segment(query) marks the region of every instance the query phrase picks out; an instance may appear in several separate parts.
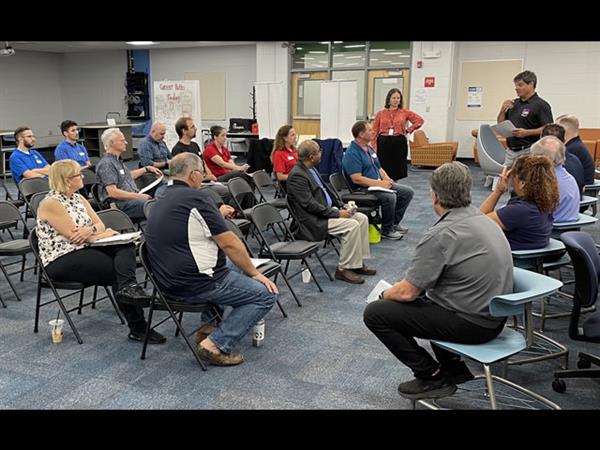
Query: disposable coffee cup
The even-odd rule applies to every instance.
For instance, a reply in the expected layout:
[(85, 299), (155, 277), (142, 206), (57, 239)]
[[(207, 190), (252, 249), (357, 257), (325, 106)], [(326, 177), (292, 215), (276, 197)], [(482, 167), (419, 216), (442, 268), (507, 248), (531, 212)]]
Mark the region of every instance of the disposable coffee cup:
[(311, 279), (311, 275), (309, 270), (308, 269), (304, 269), (302, 273), (302, 281), (305, 283), (309, 283)]
[(63, 338), (63, 329), (64, 319), (54, 319), (49, 322), (52, 342), (56, 344), (62, 342)]

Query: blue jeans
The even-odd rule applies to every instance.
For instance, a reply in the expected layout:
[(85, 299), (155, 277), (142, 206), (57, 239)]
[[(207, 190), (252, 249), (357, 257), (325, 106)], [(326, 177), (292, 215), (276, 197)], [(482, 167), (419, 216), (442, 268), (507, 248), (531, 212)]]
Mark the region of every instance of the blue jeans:
[(399, 224), (403, 218), (405, 212), (413, 197), (414, 193), (413, 189), (408, 186), (401, 185), (394, 182), (391, 188), (396, 193), (391, 193), (379, 191), (372, 191), (370, 193), (375, 195), (381, 203), (382, 217), (382, 231), (391, 231), (394, 225)]
[[(223, 353), (230, 353), (238, 342), (248, 333), (255, 323), (265, 316), (277, 300), (277, 295), (269, 293), (264, 285), (242, 273), (228, 261), (228, 266), (232, 269), (221, 279), (214, 283), (215, 288), (209, 291), (198, 292), (194, 297), (184, 298), (187, 303), (210, 303), (220, 307), (231, 306), (233, 309), (229, 314), (220, 324), (217, 330), (210, 335), (210, 339)], [(202, 318), (206, 320), (204, 313)]]

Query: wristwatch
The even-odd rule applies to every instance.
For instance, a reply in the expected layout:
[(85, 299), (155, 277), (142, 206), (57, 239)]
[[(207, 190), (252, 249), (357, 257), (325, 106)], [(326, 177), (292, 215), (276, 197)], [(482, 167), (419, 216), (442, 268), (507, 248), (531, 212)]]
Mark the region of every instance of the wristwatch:
[(386, 290), (382, 290), (384, 291), (381, 291), (378, 297), (379, 300), (385, 300), (384, 295), (384, 294)]

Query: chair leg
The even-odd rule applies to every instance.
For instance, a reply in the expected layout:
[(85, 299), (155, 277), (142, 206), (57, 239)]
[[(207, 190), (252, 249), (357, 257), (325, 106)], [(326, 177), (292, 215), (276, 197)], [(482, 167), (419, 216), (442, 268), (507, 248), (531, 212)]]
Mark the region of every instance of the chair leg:
[(319, 290), (319, 292), (323, 292), (323, 291), (311, 268), (306, 259), (302, 259), (302, 261), (306, 267), (309, 271), (311, 275), (313, 280), (317, 286)]
[(21, 271), (20, 276), (20, 281), (23, 282), (24, 280), (24, 276), (26, 260), (26, 255), (25, 253), (22, 257)]
[(276, 301), (276, 302), (280, 310), (281, 311), (284, 318), (287, 318), (288, 316), (284, 309), (279, 300)]
[(92, 305), (92, 309), (95, 309), (96, 307), (96, 302), (97, 296), (98, 286), (94, 286), (93, 297)]
[[(125, 324), (126, 323), (122, 314), (119, 309), (113, 294), (111, 290), (106, 286), (104, 286), (104, 288), (111, 303), (117, 314), (121, 322), (121, 324)], [(95, 299), (96, 297), (94, 295), (94, 301), (92, 304), (93, 309), (95, 306)], [(94, 293), (98, 292), (97, 291), (97, 286), (95, 286)]]
[(21, 298), (19, 296), (17, 291), (4, 267), (0, 261), (0, 269), (3, 273), (7, 280), (17, 300), (17, 301), (21, 301)]
[[(281, 274), (281, 275), (288, 288), (292, 294), (299, 308), (300, 307), (303, 306), (302, 305), (297, 296), (290, 283), (288, 279), (282, 271)], [(277, 278), (277, 276), (279, 273), (276, 276), (275, 281)]]
[(323, 268), (328, 277), (330, 281), (334, 281), (334, 279), (324, 264), (317, 251), (314, 254)]
[(41, 270), (38, 275), (37, 291), (36, 296), (35, 321), (34, 324), (34, 333), (38, 333), (39, 316), (41, 300)]
[(85, 293), (85, 289), (86, 288), (82, 289), (80, 295), (79, 306), (77, 314), (80, 315), (82, 314), (82, 307)]
[(65, 317), (79, 344), (82, 344), (83, 342), (78, 331), (67, 310), (67, 309), (62, 300), (62, 298), (52, 284), (49, 284), (53, 292), (57, 302)]
[(483, 366), (486, 380), (486, 384), (488, 391), (488, 393), (490, 400), (492, 410), (497, 410), (497, 405), (493, 382), (491, 371), (489, 365), (485, 364)]
[(6, 308), (7, 306), (3, 299), (2, 298), (0, 294), (0, 303), (2, 304), (3, 308)]
[(142, 350), (141, 359), (144, 360), (146, 356), (146, 352), (148, 344), (149, 332), (151, 328), (152, 320), (155, 304), (155, 300), (152, 300), (152, 302), (149, 309), (147, 322), (146, 333), (143, 344)]
[[(178, 320), (179, 324), (183, 323), (182, 322), (183, 312), (181, 311), (180, 310)], [(177, 327), (175, 333), (175, 337), (178, 337), (179, 335), (179, 327)]]

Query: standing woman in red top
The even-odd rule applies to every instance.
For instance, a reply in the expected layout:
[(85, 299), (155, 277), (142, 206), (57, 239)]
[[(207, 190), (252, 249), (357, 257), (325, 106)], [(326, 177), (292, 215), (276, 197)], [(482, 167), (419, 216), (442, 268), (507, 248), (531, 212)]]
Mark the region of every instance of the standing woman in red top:
[(296, 143), (296, 131), (289, 125), (283, 125), (278, 131), (275, 137), (273, 149), (271, 156), (271, 160), (273, 164), (273, 170), (279, 184), (285, 193), (288, 175), (298, 160), (298, 153), (295, 145)]
[(393, 87), (387, 94), (384, 108), (378, 112), (372, 124), (373, 134), (372, 147), (376, 150), (382, 167), (393, 180), (398, 180), (407, 176), (407, 160), (408, 146), (405, 134), (411, 133), (422, 126), (424, 122), (423, 118), (417, 114), (407, 109), (403, 109), (403, 101), (401, 91)]

